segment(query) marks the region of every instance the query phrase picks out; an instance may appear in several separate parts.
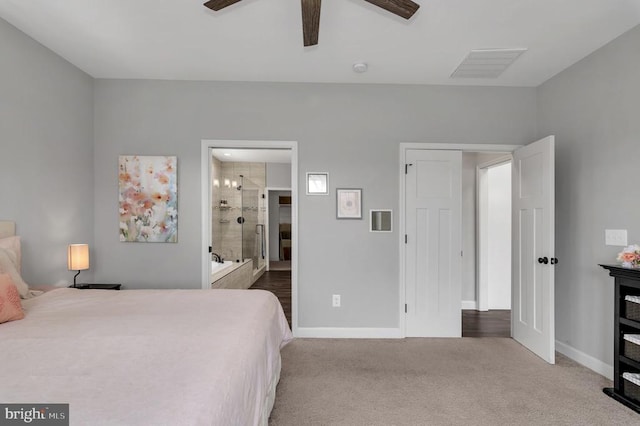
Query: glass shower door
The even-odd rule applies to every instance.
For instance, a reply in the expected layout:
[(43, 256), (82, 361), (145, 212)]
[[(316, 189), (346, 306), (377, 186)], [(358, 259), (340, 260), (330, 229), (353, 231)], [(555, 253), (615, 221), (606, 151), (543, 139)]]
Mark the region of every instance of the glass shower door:
[(259, 223), (259, 188), (250, 179), (242, 177), (242, 215), (244, 219), (242, 226), (242, 251), (244, 260), (253, 259), (253, 269), (257, 271), (264, 263), (264, 229), (263, 225)]

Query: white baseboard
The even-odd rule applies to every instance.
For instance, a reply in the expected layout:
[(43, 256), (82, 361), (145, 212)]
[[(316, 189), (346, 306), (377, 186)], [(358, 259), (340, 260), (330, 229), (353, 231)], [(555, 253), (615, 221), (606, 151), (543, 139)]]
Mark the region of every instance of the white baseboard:
[(611, 380), (613, 380), (614, 374), (613, 366), (609, 365), (565, 343), (556, 340), (556, 351), (564, 355), (578, 363)]
[(462, 304), (462, 309), (465, 310), (477, 310), (477, 302), (474, 300), (470, 300), (464, 301), (463, 299)]
[(298, 327), (294, 332), (294, 337), (305, 338), (403, 338), (400, 328), (343, 328), (321, 327)]

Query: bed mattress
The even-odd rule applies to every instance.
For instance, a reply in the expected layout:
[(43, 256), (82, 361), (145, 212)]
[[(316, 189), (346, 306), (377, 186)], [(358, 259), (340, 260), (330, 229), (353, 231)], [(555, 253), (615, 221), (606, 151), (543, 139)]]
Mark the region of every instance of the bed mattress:
[(256, 290), (136, 290), (121, 291), (57, 289), (23, 302), (25, 319), (0, 325), (0, 401), (4, 403), (69, 403), (70, 423), (80, 425), (252, 425), (264, 423), (269, 410), (269, 390), (274, 388), (279, 376), (280, 350), (292, 337), (280, 304), (272, 293)]

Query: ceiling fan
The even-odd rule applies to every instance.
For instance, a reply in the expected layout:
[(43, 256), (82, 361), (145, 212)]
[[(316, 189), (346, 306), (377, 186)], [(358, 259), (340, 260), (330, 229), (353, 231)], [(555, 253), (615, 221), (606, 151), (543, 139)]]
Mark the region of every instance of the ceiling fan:
[[(318, 44), (319, 23), (320, 17), (321, 0), (301, 0), (302, 12), (303, 38), (304, 46), (310, 46)], [(410, 19), (418, 9), (420, 5), (410, 0), (364, 0), (386, 10), (405, 19)], [(241, 0), (210, 0), (203, 5), (212, 10), (218, 11)]]

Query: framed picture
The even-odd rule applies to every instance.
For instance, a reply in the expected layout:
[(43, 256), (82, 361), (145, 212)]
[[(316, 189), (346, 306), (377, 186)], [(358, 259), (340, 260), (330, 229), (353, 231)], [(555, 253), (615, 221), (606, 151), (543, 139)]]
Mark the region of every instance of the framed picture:
[(336, 189), (337, 199), (337, 219), (362, 219), (362, 189), (353, 189), (339, 188)]
[(306, 195), (329, 195), (329, 190), (328, 173), (322, 172), (306, 172), (307, 188)]
[(121, 242), (158, 242), (173, 243), (177, 242), (177, 223), (178, 219), (177, 202), (177, 156), (154, 156), (120, 155), (119, 160), (119, 170), (118, 174), (119, 188), (119, 237)]

